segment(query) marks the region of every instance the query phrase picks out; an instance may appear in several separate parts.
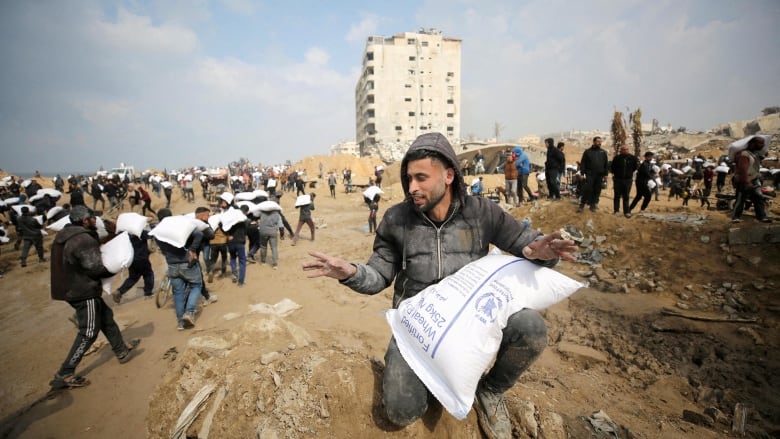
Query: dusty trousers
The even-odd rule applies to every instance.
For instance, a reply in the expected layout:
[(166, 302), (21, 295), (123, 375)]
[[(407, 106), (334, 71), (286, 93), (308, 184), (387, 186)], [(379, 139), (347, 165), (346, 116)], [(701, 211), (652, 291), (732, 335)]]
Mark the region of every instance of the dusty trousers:
[[(486, 389), (495, 393), (503, 393), (512, 387), (523, 372), (535, 361), (547, 345), (547, 330), (543, 319), (536, 310), (524, 309), (510, 316), (504, 329), (501, 343), (493, 366), (482, 379), (483, 384)], [(428, 409), (429, 391), (403, 358), (394, 338), (392, 337), (385, 355), (385, 366), (383, 378), (383, 403), (387, 419), (395, 425), (406, 426), (423, 416)]]

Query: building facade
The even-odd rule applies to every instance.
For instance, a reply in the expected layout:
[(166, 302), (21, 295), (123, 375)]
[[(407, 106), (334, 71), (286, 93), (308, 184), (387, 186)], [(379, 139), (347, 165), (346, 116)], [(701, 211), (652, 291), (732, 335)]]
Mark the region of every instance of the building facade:
[(442, 36), (440, 31), (432, 29), (404, 33), (385, 38), (374, 36), (368, 37), (363, 55), (362, 72), (355, 89), (356, 115), (356, 141), (362, 156), (377, 148), (407, 146), (418, 136), (428, 132), (439, 132), (445, 135), (452, 144), (460, 143), (461, 63), (461, 40)]
[(348, 154), (356, 156), (360, 156), (360, 152), (357, 143), (353, 141), (343, 141), (330, 147), (330, 155), (344, 154)]

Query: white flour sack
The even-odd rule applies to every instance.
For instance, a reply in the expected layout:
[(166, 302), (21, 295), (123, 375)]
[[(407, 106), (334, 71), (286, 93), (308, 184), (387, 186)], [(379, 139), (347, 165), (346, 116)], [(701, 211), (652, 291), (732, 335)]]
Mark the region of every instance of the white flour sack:
[(502, 338), (502, 332), (510, 315), (525, 308), (543, 309), (566, 298), (585, 285), (551, 269), (536, 265), (524, 259), (502, 255), (489, 255), (469, 264), (440, 282), (401, 302), (398, 308), (385, 313), (403, 357), (430, 391), (455, 418), (464, 419), (471, 408), (478, 382), (497, 352)]
[(133, 260), (134, 254), (134, 250), (131, 242), (129, 238), (128, 232), (125, 231), (117, 235), (110, 241), (104, 244), (100, 247), (103, 264), (108, 271), (115, 274), (130, 266)]

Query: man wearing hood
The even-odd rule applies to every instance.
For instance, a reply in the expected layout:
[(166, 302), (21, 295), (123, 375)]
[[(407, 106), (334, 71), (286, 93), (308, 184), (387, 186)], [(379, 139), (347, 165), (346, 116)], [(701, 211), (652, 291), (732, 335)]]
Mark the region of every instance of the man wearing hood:
[(516, 166), (518, 173), (518, 191), (517, 189), (519, 203), (523, 203), (523, 191), (528, 194), (528, 201), (532, 201), (536, 198), (528, 185), (529, 176), (531, 172), (531, 163), (528, 155), (524, 152), (520, 146), (515, 146), (514, 151), (516, 158), (515, 166)]
[[(420, 135), (410, 147), (401, 163), (401, 178), (406, 200), (388, 209), (377, 229), (372, 254), (366, 264), (354, 263), (318, 252), (309, 253), (314, 259), (303, 264), (310, 277), (329, 276), (360, 293), (374, 295), (394, 283), (393, 307), (397, 308), (400, 302), (486, 255), (490, 243), (516, 256), (524, 257), (543, 266), (554, 266), (560, 257), (571, 259), (569, 252), (576, 250), (574, 242), (560, 239), (560, 231), (546, 236), (518, 221), (489, 199), (466, 196), (466, 189), (454, 151), (444, 136), (438, 133)], [(547, 343), (545, 323), (537, 311), (525, 308), (509, 317), (494, 365), (479, 383), (475, 404), (481, 427), (490, 438), (511, 437), (512, 428), (502, 396), (542, 352)], [(406, 426), (423, 416), (428, 409), (429, 391), (403, 358), (393, 337), (386, 352), (383, 382), (383, 402), (387, 419), (399, 426)]]
[(70, 223), (57, 233), (51, 251), (51, 299), (67, 301), (75, 310), (78, 327), (78, 333), (68, 355), (50, 384), (55, 389), (82, 387), (91, 383), (85, 377), (75, 374), (75, 370), (85, 354), (97, 338), (99, 332), (103, 332), (120, 363), (125, 363), (131, 359), (139, 340), (132, 340), (130, 344), (126, 344), (114, 319), (112, 309), (102, 300), (102, 290), (101, 279), (114, 276), (103, 266), (95, 216), (84, 206), (74, 206), (70, 213)]

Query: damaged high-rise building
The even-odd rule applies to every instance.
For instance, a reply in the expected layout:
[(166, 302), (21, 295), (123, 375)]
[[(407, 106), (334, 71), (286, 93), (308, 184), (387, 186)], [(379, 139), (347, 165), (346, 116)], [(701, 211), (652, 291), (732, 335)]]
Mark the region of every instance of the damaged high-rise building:
[(461, 40), (442, 36), (440, 31), (430, 29), (398, 34), (386, 38), (374, 36), (368, 37), (363, 55), (362, 72), (355, 89), (356, 113), (356, 140), (362, 156), (386, 148), (406, 148), (418, 135), (430, 132), (441, 132), (455, 145), (460, 142), (461, 60)]

